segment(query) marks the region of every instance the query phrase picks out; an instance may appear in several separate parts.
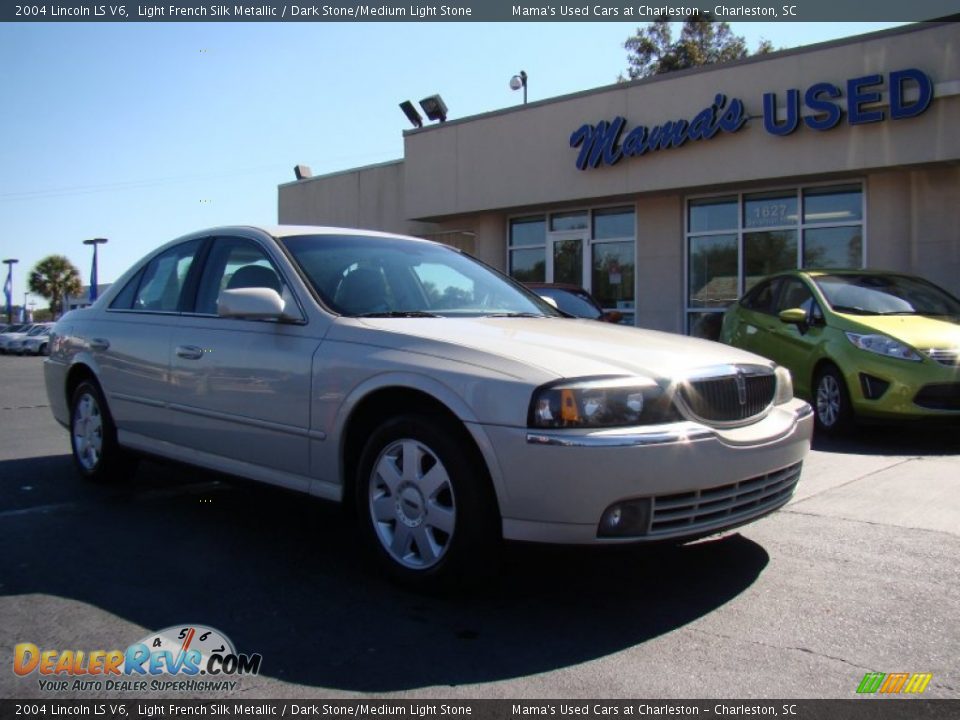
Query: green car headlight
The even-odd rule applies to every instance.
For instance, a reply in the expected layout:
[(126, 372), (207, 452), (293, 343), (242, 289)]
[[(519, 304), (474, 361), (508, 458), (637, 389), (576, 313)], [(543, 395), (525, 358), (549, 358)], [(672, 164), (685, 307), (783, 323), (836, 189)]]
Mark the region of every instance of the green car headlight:
[(534, 392), (531, 401), (529, 416), (529, 426), (539, 428), (603, 428), (627, 426), (657, 424), (681, 420), (673, 405), (668, 391), (652, 379), (633, 377), (622, 378), (566, 381), (541, 387)]
[(861, 334), (850, 332), (845, 332), (846, 336), (854, 346), (862, 350), (883, 356), (918, 362), (923, 359), (919, 354), (907, 345), (888, 336), (881, 334)]
[(776, 393), (774, 399), (774, 405), (780, 405), (789, 402), (793, 399), (794, 395), (792, 377), (789, 370), (784, 367), (779, 366), (775, 369), (776, 383)]

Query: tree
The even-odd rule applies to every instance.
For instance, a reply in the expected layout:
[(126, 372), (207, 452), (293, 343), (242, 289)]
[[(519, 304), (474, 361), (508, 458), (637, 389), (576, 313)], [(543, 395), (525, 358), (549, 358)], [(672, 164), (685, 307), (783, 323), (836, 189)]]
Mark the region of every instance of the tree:
[(81, 291), (81, 284), (79, 270), (63, 255), (50, 255), (38, 262), (30, 272), (28, 283), (29, 290), (33, 293), (50, 299), (50, 311), (53, 316), (61, 314), (63, 310), (63, 300), (66, 295), (78, 295)]
[[(674, 42), (671, 22), (662, 17), (644, 28), (638, 28), (635, 35), (626, 40), (624, 47), (628, 52), (627, 77), (619, 76), (621, 81), (638, 79), (682, 69), (726, 62), (744, 58), (750, 55), (744, 38), (733, 33), (728, 23), (716, 21), (708, 12), (700, 15), (690, 15), (684, 23), (678, 40)], [(767, 54), (775, 49), (769, 41), (761, 40), (754, 54)]]

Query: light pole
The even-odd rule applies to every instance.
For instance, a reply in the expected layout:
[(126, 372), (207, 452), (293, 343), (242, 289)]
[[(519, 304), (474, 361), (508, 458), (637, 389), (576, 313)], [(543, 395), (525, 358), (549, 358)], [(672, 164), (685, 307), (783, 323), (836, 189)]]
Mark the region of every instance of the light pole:
[(528, 77), (525, 71), (521, 70), (519, 74), (512, 77), (510, 81), (510, 88), (513, 90), (523, 89), (523, 101), (525, 105), (527, 102), (527, 93)]
[(90, 282), (89, 299), (92, 304), (97, 298), (98, 272), (98, 256), (97, 249), (98, 245), (107, 243), (109, 239), (103, 238), (95, 238), (82, 241), (84, 245), (93, 245), (93, 254), (92, 267), (90, 277)]
[(9, 258), (3, 260), (3, 263), (8, 265), (8, 269), (7, 278), (4, 287), (5, 298), (6, 304), (7, 322), (12, 324), (12, 286), (13, 282), (12, 269), (14, 264), (18, 262), (18, 259)]
[(22, 307), (21, 312), (21, 322), (25, 323), (28, 322), (27, 311), (27, 302), (29, 291), (24, 291), (24, 298)]

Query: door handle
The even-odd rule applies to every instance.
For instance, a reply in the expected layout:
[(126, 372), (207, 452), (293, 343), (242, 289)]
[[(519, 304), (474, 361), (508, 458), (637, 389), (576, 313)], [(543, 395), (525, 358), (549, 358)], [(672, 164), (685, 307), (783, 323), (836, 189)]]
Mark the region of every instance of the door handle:
[(92, 350), (97, 351), (106, 351), (110, 346), (109, 340), (102, 338), (91, 338), (89, 345)]
[(176, 355), (181, 358), (195, 360), (199, 359), (204, 355), (202, 348), (190, 345), (184, 345), (176, 347)]

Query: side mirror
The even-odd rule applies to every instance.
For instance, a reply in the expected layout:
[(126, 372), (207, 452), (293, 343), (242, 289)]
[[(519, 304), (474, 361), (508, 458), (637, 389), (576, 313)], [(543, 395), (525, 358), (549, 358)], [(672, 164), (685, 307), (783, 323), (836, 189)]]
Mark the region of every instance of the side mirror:
[(797, 325), (801, 327), (807, 325), (808, 321), (807, 312), (801, 308), (792, 308), (784, 310), (779, 313), (779, 319), (783, 322), (789, 324)]
[(559, 306), (554, 298), (543, 295), (539, 295), (540, 299), (547, 303), (556, 309), (559, 309)]
[(286, 303), (276, 291), (271, 288), (238, 288), (222, 290), (218, 298), (218, 315), (222, 317), (229, 317), (255, 319), (273, 319), (278, 320), (291, 318), (285, 315)]
[(607, 322), (617, 324), (621, 322), (623, 318), (623, 314), (619, 311), (613, 310), (615, 311), (608, 311), (603, 314), (602, 319)]

